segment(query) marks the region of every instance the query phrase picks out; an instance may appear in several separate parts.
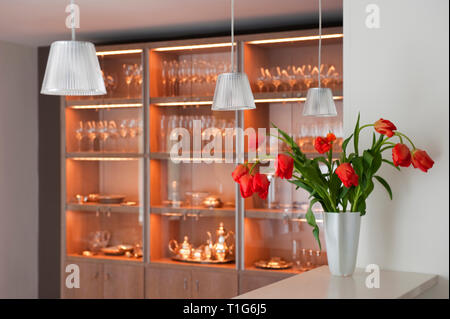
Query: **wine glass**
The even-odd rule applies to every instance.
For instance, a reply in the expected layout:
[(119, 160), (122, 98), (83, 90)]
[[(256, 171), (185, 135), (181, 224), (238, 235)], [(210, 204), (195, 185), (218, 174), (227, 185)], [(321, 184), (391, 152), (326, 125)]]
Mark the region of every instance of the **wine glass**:
[(88, 121), (87, 124), (87, 134), (89, 142), (90, 147), (90, 151), (94, 152), (94, 144), (95, 140), (97, 137), (96, 125), (95, 121)]
[(104, 72), (102, 69), (102, 75), (104, 80), (106, 91), (107, 89), (107, 94), (108, 96), (112, 96), (114, 91), (117, 87), (117, 79), (116, 74)]
[(170, 91), (171, 96), (176, 96), (176, 85), (178, 80), (179, 66), (177, 61), (174, 60), (169, 63), (169, 67), (168, 74), (170, 86)]
[[(119, 125), (119, 130), (118, 130), (120, 138), (121, 138), (121, 144), (124, 145), (128, 136), (128, 124), (126, 119), (123, 120), (122, 119)], [(126, 152), (125, 148), (122, 148), (122, 152)]]
[(134, 64), (134, 75), (133, 73), (134, 81), (136, 86), (137, 96), (140, 93), (143, 80), (143, 68), (141, 64)]
[(78, 143), (78, 151), (81, 152), (82, 145), (82, 141), (85, 136), (86, 136), (87, 132), (84, 126), (82, 121), (79, 121), (79, 126), (76, 127), (75, 132), (75, 138), (77, 139)]
[(125, 81), (127, 85), (127, 97), (130, 98), (130, 85), (134, 77), (135, 71), (135, 65), (131, 64), (123, 64), (122, 66), (125, 77)]
[(117, 143), (119, 136), (118, 129), (115, 121), (111, 120), (108, 124), (109, 140), (111, 141), (111, 145), (110, 149), (113, 151), (116, 151), (117, 149)]
[(128, 147), (129, 151), (133, 151), (134, 148), (132, 144), (133, 143), (136, 141), (137, 134), (138, 132), (138, 128), (137, 123), (135, 119), (130, 119), (128, 122)]
[(108, 128), (107, 121), (98, 121), (97, 126), (97, 132), (99, 139), (99, 150), (104, 152), (107, 139), (109, 138), (109, 133)]
[(275, 88), (275, 92), (278, 92), (278, 89), (282, 82), (281, 81), (281, 74), (280, 67), (276, 66), (278, 67), (272, 69), (272, 84), (273, 84)]

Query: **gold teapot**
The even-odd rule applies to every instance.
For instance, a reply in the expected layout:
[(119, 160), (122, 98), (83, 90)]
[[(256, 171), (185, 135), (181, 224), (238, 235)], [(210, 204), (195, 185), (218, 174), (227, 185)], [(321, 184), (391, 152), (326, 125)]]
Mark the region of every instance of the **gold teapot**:
[(184, 242), (180, 244), (175, 240), (174, 239), (170, 240), (168, 246), (169, 246), (169, 250), (180, 258), (184, 260), (186, 260), (190, 258), (191, 254), (192, 246), (189, 242), (188, 236), (184, 236)]
[(213, 246), (214, 255), (217, 261), (224, 261), (226, 260), (228, 256), (233, 254), (233, 250), (234, 244), (231, 244), (229, 247), (226, 242), (230, 235), (232, 235), (234, 240), (234, 234), (232, 231), (228, 231), (228, 232), (224, 229), (224, 225), (222, 221), (219, 225), (219, 227), (216, 231), (216, 241), (214, 245)]

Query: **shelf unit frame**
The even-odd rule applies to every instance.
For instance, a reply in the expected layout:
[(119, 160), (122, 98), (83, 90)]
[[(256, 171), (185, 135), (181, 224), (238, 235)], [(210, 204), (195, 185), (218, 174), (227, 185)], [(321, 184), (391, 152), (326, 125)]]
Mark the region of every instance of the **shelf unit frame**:
[[(162, 107), (166, 105), (204, 105), (200, 107), (210, 107), (212, 96), (204, 97), (170, 97), (164, 98), (158, 97), (150, 98), (150, 51), (162, 48), (197, 45), (204, 45), (229, 42), (229, 37), (218, 38), (206, 38), (172, 41), (167, 41), (101, 46), (96, 46), (97, 52), (106, 51), (114, 51), (138, 49), (142, 50), (141, 59), (143, 70), (142, 95), (141, 99), (120, 99), (66, 100), (64, 96), (60, 98), (61, 146), (61, 280), (61, 295), (64, 288), (65, 278), (65, 262), (89, 261), (107, 263), (112, 262), (133, 264), (145, 267), (153, 264), (159, 267), (165, 263), (160, 261), (151, 262), (150, 225), (150, 214), (164, 214), (165, 209), (161, 207), (151, 207), (150, 177), (150, 160), (167, 160), (163, 154), (150, 153), (150, 104), (156, 104)], [(143, 202), (137, 207), (104, 206), (113, 213), (117, 211), (132, 213), (139, 213), (143, 211), (142, 239), (144, 251), (143, 261), (133, 261), (115, 260), (111, 258), (93, 258), (69, 255), (66, 251), (66, 210), (78, 210), (95, 211), (99, 205), (80, 205), (66, 202), (66, 160), (107, 160), (111, 158), (123, 159), (125, 158), (142, 159), (144, 163), (143, 175), (140, 182), (143, 186)], [(66, 109), (96, 109), (99, 104), (100, 108), (127, 107), (137, 107), (142, 108), (143, 124), (143, 140), (144, 146), (143, 153), (66, 153)], [(273, 272), (262, 270), (246, 269), (244, 263), (244, 219), (249, 218), (299, 219), (304, 218), (304, 213), (295, 212), (288, 214), (278, 211), (271, 212), (267, 211), (260, 215), (257, 209), (245, 210), (244, 201), (240, 196), (239, 185), (235, 184), (235, 207), (228, 209), (221, 209), (225, 216), (230, 216), (234, 210), (236, 242), (236, 261), (233, 269), (239, 274), (246, 272), (271, 274)], [(252, 41), (268, 39), (307, 37), (317, 35), (316, 29), (258, 34), (235, 36), (238, 71), (244, 72), (244, 44)], [(288, 103), (295, 103), (303, 100), (284, 92), (269, 94), (254, 93), (256, 103), (270, 103), (277, 100)], [(191, 213), (207, 216), (212, 212), (207, 209), (196, 210), (183, 208), (175, 209), (169, 208), (182, 214)], [(244, 111), (235, 111), (234, 117), (239, 128), (244, 128)], [(236, 148), (239, 155), (244, 153), (243, 137), (236, 139)], [(324, 29), (324, 34), (331, 34), (342, 33), (342, 27)], [(187, 265), (179, 264), (179, 268), (188, 267), (202, 269), (209, 266), (191, 264)], [(167, 263), (171, 266), (176, 266), (176, 263)], [(316, 217), (320, 218), (321, 213), (316, 213)], [(336, 99), (343, 99), (340, 94)]]

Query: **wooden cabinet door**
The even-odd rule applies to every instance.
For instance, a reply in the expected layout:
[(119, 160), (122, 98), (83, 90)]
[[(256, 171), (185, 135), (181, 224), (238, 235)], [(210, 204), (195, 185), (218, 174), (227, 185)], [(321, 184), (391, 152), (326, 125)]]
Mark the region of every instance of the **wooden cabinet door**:
[(222, 272), (207, 270), (192, 270), (192, 297), (198, 299), (223, 299), (235, 297), (238, 293), (238, 276), (236, 272)]
[(66, 262), (66, 266), (72, 264), (78, 265), (79, 269), (80, 287), (78, 288), (68, 288), (66, 285), (66, 280), (70, 273), (65, 273), (63, 280), (63, 298), (68, 299), (98, 299), (103, 298), (103, 265), (99, 263), (85, 262), (80, 262)]
[(144, 297), (144, 267), (139, 265), (128, 265), (108, 264), (104, 264), (104, 299), (140, 299)]
[(266, 274), (268, 275), (262, 274), (255, 274), (241, 273), (239, 280), (240, 283), (239, 288), (239, 294), (241, 294), (260, 288), (281, 280), (282, 280), (287, 278), (295, 274)]
[(155, 267), (147, 267), (145, 275), (145, 297), (151, 299), (186, 299), (191, 298), (191, 270), (187, 270)]

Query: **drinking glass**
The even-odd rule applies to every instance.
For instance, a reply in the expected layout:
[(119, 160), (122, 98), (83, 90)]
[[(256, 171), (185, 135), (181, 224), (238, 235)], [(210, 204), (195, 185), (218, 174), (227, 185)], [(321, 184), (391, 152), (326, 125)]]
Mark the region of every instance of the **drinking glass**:
[(292, 242), (292, 261), (293, 263), (295, 268), (300, 269), (301, 267), (301, 256), (300, 245), (300, 241), (293, 239)]
[(92, 153), (95, 149), (94, 146), (95, 140), (97, 137), (96, 125), (95, 121), (87, 121), (87, 134), (89, 142), (90, 147), (89, 148)]
[(280, 86), (282, 82), (281, 79), (281, 72), (280, 67), (275, 67), (277, 68), (273, 68), (271, 73), (272, 75), (272, 83), (275, 88), (275, 92), (278, 92)]
[(123, 121), (122, 119), (119, 125), (119, 135), (121, 139), (122, 151), (125, 152), (126, 152), (126, 150), (124, 146), (126, 145), (126, 140), (128, 136), (128, 120), (124, 119)]
[(134, 64), (134, 75), (133, 73), (134, 80), (136, 87), (137, 97), (140, 94), (143, 80), (143, 68), (141, 64)]
[(128, 122), (128, 149), (130, 152), (136, 150), (136, 148), (133, 144), (137, 143), (136, 142), (138, 131), (138, 127), (136, 119), (130, 119)]
[(85, 136), (86, 136), (87, 132), (87, 131), (84, 126), (82, 121), (79, 121), (79, 126), (76, 127), (75, 132), (75, 138), (77, 139), (78, 143), (78, 151), (81, 152), (82, 146), (82, 141)]
[(125, 81), (127, 85), (127, 97), (130, 98), (130, 85), (134, 77), (135, 73), (135, 65), (131, 64), (123, 64), (122, 66), (125, 78)]
[(112, 151), (116, 151), (118, 148), (117, 142), (119, 137), (118, 129), (115, 121), (111, 120), (110, 122), (109, 120), (108, 127), (109, 139), (111, 146), (108, 148)]
[(166, 60), (165, 59), (162, 63), (161, 71), (161, 75), (163, 90), (163, 96), (167, 96), (171, 94), (168, 91), (168, 64)]
[(109, 96), (113, 96), (114, 94), (114, 92), (117, 87), (117, 76), (115, 75), (116, 74), (104, 72), (102, 69), (102, 75), (104, 80), (106, 91), (107, 89), (107, 95)]
[(107, 121), (98, 121), (97, 126), (97, 134), (99, 138), (99, 151), (105, 151), (106, 142), (109, 137), (109, 133), (107, 125)]

